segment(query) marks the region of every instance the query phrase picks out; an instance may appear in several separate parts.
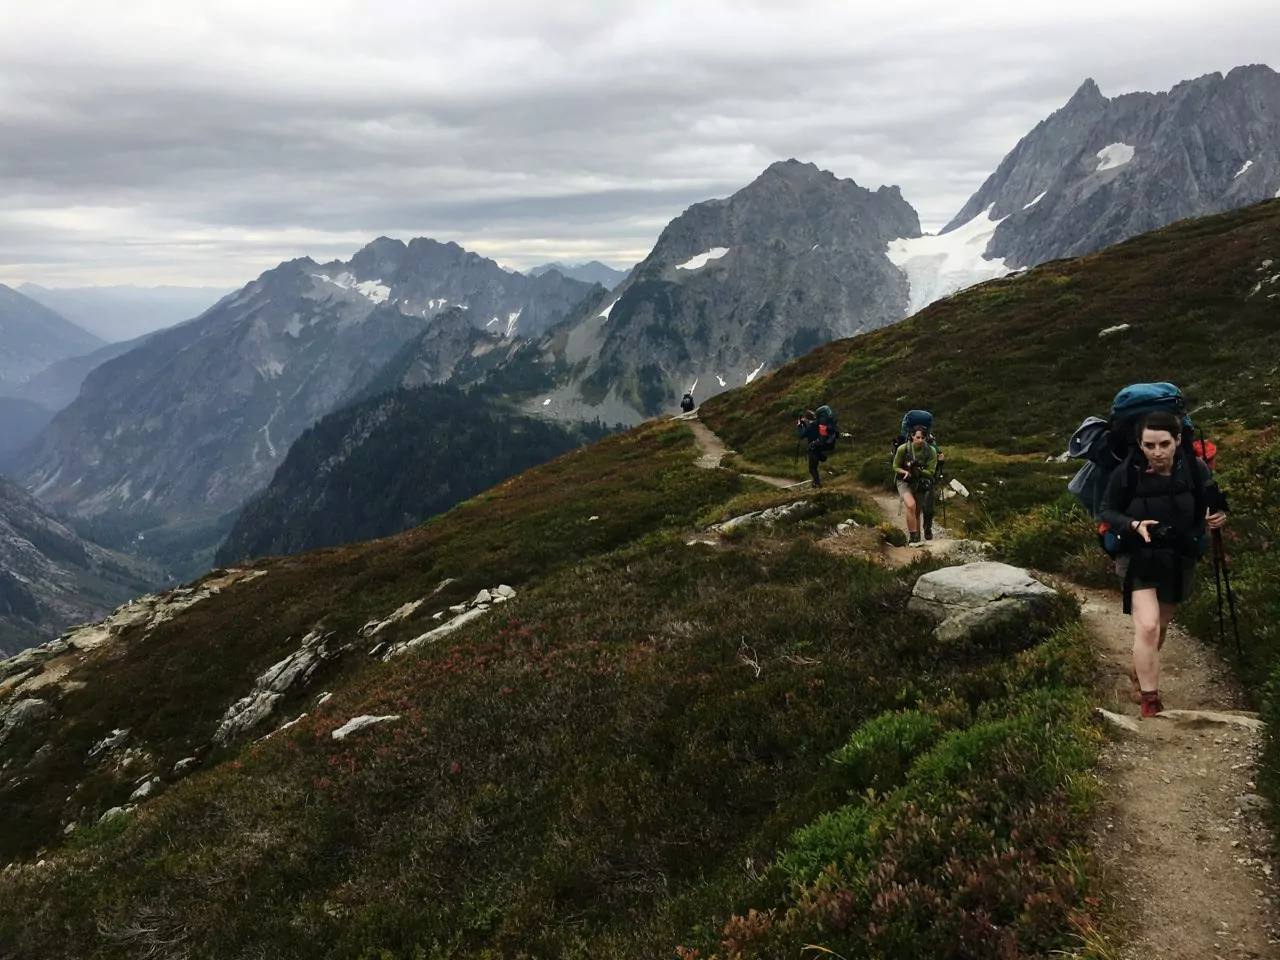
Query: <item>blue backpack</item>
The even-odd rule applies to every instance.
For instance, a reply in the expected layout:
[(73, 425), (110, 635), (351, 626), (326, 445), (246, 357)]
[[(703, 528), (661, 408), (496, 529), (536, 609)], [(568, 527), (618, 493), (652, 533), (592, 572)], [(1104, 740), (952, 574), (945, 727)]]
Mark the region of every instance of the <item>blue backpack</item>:
[(1171, 412), (1182, 420), (1181, 454), (1190, 466), (1198, 512), (1202, 513), (1206, 497), (1203, 478), (1196, 464), (1197, 454), (1192, 420), (1187, 412), (1185, 399), (1178, 386), (1167, 382), (1133, 384), (1122, 389), (1114, 398), (1108, 420), (1088, 416), (1072, 436), (1068, 451), (1069, 457), (1086, 461), (1068, 484), (1068, 489), (1098, 523), (1099, 546), (1112, 557), (1124, 552), (1124, 546), (1119, 533), (1108, 528), (1099, 515), (1106, 488), (1115, 468), (1125, 465), (1125, 502), (1131, 499), (1146, 461), (1136, 443), (1136, 429), (1141, 417), (1154, 412)]
[(893, 440), (891, 453), (895, 455), (898, 448), (908, 440), (916, 427), (923, 426), (926, 430), (926, 440), (934, 449), (935, 453), (941, 453), (933, 433), (934, 416), (927, 410), (914, 409), (907, 412), (901, 421), (900, 432)]

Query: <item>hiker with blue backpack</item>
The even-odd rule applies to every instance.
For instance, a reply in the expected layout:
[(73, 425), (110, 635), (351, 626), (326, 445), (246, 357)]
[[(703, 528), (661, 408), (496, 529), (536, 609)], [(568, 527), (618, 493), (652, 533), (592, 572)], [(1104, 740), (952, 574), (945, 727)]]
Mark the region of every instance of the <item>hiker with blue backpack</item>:
[(1135, 630), (1131, 676), (1143, 718), (1158, 715), (1163, 708), (1159, 693), (1160, 653), (1177, 605), (1191, 596), (1196, 562), (1210, 550), (1210, 541), (1227, 521), (1226, 502), (1204, 460), (1198, 457), (1192, 427), (1181, 392), (1173, 383), (1133, 384), (1116, 395), (1109, 421), (1089, 417), (1072, 438), (1069, 454), (1088, 461), (1068, 487), (1099, 522), (1099, 543), (1113, 560), (1122, 585), (1123, 611), (1131, 615)]
[[(938, 465), (938, 453), (928, 440), (928, 432), (924, 425), (917, 425), (911, 430), (910, 438), (899, 447), (894, 456), (895, 486), (905, 507), (909, 544), (921, 543), (922, 512), (925, 502), (932, 497), (932, 488), (935, 481)], [(925, 539), (932, 540), (931, 522), (925, 531)]]
[(806, 410), (798, 420), (796, 426), (796, 434), (800, 441), (807, 443), (808, 455), (808, 466), (813, 488), (821, 488), (821, 482), (818, 464), (826, 461), (829, 454), (834, 451), (839, 433), (835, 413), (829, 405), (821, 405), (816, 411)]
[[(919, 505), (925, 540), (933, 540), (933, 521), (937, 486), (941, 483), (946, 458), (933, 432), (934, 420), (932, 413), (927, 410), (911, 409), (902, 417), (899, 434), (894, 439), (891, 452), (895, 458), (899, 448), (910, 439), (916, 427), (923, 426), (926, 432), (926, 441), (932, 448), (937, 460), (935, 475), (930, 483), (924, 484), (919, 496)], [(945, 522), (945, 500), (944, 502), (944, 524)]]

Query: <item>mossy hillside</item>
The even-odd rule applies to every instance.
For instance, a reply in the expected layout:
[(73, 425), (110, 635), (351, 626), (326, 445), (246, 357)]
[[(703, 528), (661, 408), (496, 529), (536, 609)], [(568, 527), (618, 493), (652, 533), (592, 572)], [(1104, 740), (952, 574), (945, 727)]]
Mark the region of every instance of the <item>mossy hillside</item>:
[[(24, 867), (0, 879), (0, 942), (22, 954), (99, 957), (268, 955), (281, 957), (554, 956), (650, 957), (722, 942), (752, 905), (798, 910), (816, 894), (791, 889), (784, 859), (794, 835), (848, 805), (859, 785), (829, 759), (866, 722), (887, 711), (918, 710), (939, 717), (940, 738), (1013, 711), (1013, 694), (1061, 686), (1075, 647), (1043, 639), (1073, 614), (1065, 607), (1008, 634), (939, 648), (926, 621), (905, 612), (907, 593), (928, 560), (905, 572), (819, 549), (817, 540), (838, 520), (873, 516), (847, 489), (814, 495), (820, 515), (717, 546), (687, 545), (688, 532), (730, 515), (795, 499), (725, 472), (697, 470), (687, 427), (650, 425), (562, 458), (486, 493), (417, 531), (378, 542), (263, 563), (269, 575), (198, 606), (142, 643), (82, 669), (101, 671), (85, 689), (65, 695), (45, 754), (35, 739), (5, 745), (0, 760), (23, 765), (26, 788), (6, 782), (6, 853), (25, 859), (44, 846), (45, 868)], [(86, 748), (114, 725), (130, 725), (163, 770), (207, 736), (224, 708), (317, 622), (341, 634), (433, 590), (447, 576), (459, 577), (412, 620), (387, 632), (392, 642), (422, 631), (422, 617), (503, 577), (521, 590), (516, 599), (462, 633), (388, 665), (352, 655), (283, 707), (278, 717), (309, 716), (266, 742), (209, 754), (200, 772), (139, 807), (126, 821), (88, 826), (134, 784), (84, 766)], [(997, 911), (1042, 895), (1061, 870), (1062, 850), (1040, 842), (1018, 853), (1028, 872), (1022, 885), (987, 884), (960, 911)], [(1071, 912), (1089, 904), (1053, 886), (1042, 926), (1018, 928), (1019, 947), (1033, 953), (1070, 942)], [(1059, 793), (1034, 786), (1045, 821), (1079, 830), (1084, 814)], [(775, 945), (792, 955), (813, 931), (841, 937), (853, 928), (809, 916), (816, 926), (774, 930)], [(359, 713), (401, 717), (338, 743), (329, 732)], [(873, 848), (870, 863), (899, 877), (939, 866), (901, 862), (891, 848)], [(906, 783), (915, 755), (880, 759), (885, 784)], [(911, 827), (897, 799), (876, 818), (889, 837)], [(1008, 769), (995, 794), (1021, 793), (1032, 768)], [(987, 877), (977, 842), (951, 853)], [(1054, 757), (1088, 742), (1090, 730), (1075, 724)], [(904, 907), (923, 931), (933, 909), (924, 903)], [(993, 795), (979, 802), (988, 824), (1004, 809)], [(66, 819), (83, 824), (77, 838), (59, 841)], [(949, 897), (958, 895), (935, 870), (929, 882)], [(335, 696), (317, 708), (313, 694), (323, 688)]]
[[(692, 469), (693, 445), (687, 428), (650, 426), (569, 454), (491, 490), (421, 528), (401, 536), (258, 564), (268, 575), (196, 605), (179, 620), (160, 626), (142, 643), (126, 642), (84, 665), (85, 688), (63, 695), (55, 705), (63, 718), (43, 738), (12, 738), (0, 747), (0, 763), (34, 763), (26, 776), (0, 779), (0, 858), (8, 861), (55, 841), (64, 822), (83, 820), (129, 797), (131, 780), (89, 772), (84, 759), (91, 747), (117, 728), (127, 728), (163, 771), (207, 742), (226, 708), (249, 691), (254, 677), (297, 648), (301, 638), (317, 626), (349, 639), (369, 620), (380, 619), (404, 603), (426, 597), (433, 600), (389, 638), (412, 636), (435, 624), (424, 618), (502, 581), (523, 590), (586, 558), (600, 555), (643, 535), (687, 527), (704, 510), (744, 488), (735, 475)], [(340, 681), (341, 677), (320, 674), (313, 685)], [(455, 581), (435, 592), (447, 577)]]

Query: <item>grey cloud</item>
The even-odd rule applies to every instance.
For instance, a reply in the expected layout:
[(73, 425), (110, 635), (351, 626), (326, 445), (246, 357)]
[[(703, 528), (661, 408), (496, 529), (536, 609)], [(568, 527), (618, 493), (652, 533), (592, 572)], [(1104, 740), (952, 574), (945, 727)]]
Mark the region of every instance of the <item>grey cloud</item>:
[(1270, 4), (1226, 0), (1207, 12), (1189, 3), (1140, 1), (1121, 13), (1096, 0), (1048, 15), (1011, 2), (964, 9), (922, 0), (875, 13), (838, 1), (681, 4), (460, 2), (347, 4), (313, 0), (305, 18), (267, 4), (196, 2), (139, 8), (115, 24), (85, 0), (82, 18), (47, 19), (34, 5), (6, 15), (17, 24), (0, 46), (0, 280), (240, 282), (287, 256), (342, 256), (376, 234), (449, 238), (518, 266), (560, 257), (629, 263), (646, 251), (664, 222), (694, 201), (728, 194), (780, 157), (813, 160), (866, 186), (897, 183), (928, 226), (947, 221), (1016, 141), (1092, 74), (1107, 93), (1164, 88), (1181, 79), (1260, 58), (1280, 23)]

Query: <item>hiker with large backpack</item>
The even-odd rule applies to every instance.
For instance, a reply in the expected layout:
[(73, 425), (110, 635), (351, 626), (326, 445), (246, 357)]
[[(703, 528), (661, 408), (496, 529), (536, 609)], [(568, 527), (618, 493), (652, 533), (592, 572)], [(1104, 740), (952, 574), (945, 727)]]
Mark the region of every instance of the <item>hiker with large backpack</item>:
[[(909, 541), (913, 544), (921, 542), (922, 510), (924, 503), (932, 494), (938, 463), (938, 453), (928, 441), (928, 432), (925, 426), (917, 425), (912, 429), (910, 438), (895, 451), (893, 464), (896, 488), (905, 507)], [(932, 540), (931, 525), (926, 531), (926, 539)]]
[(695, 402), (692, 395), (692, 391), (684, 393), (680, 405), (682, 412), (686, 414), (692, 412), (695, 408)]
[(1163, 709), (1159, 694), (1160, 652), (1177, 605), (1191, 596), (1196, 562), (1209, 550), (1210, 538), (1227, 522), (1226, 503), (1206, 463), (1197, 456), (1192, 425), (1180, 390), (1171, 383), (1133, 384), (1116, 395), (1109, 422), (1089, 417), (1073, 437), (1069, 454), (1089, 460), (1068, 486), (1099, 522), (1099, 544), (1115, 561), (1115, 569), (1122, 582), (1123, 610), (1132, 616), (1135, 631), (1132, 675), (1143, 718), (1156, 715)]
[(893, 442), (891, 454), (895, 457), (899, 447), (909, 439), (917, 426), (923, 426), (926, 431), (926, 439), (937, 457), (937, 471), (932, 483), (928, 484), (922, 495), (920, 503), (925, 539), (932, 540), (933, 522), (937, 486), (941, 483), (945, 462), (945, 456), (934, 434), (934, 418), (929, 410), (911, 409), (903, 416), (899, 433)]
[(796, 425), (797, 438), (807, 443), (809, 472), (813, 488), (821, 488), (821, 482), (818, 464), (826, 461), (829, 454), (834, 451), (839, 432), (835, 414), (829, 405), (821, 405), (816, 411), (806, 410)]

